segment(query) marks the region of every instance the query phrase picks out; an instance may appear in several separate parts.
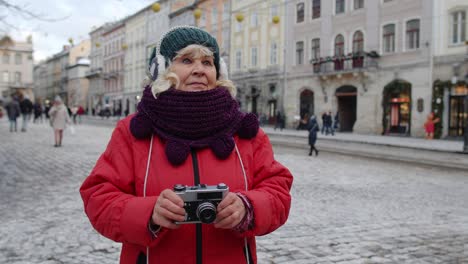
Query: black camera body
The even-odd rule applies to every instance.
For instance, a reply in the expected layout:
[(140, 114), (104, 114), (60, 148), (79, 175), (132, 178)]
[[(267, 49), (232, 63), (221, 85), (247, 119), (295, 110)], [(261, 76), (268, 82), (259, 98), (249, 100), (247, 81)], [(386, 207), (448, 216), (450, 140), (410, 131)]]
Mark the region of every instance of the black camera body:
[(185, 220), (181, 222), (176, 222), (176, 224), (201, 223), (210, 224), (216, 219), (217, 209), (218, 205), (227, 194), (229, 190), (228, 186), (223, 183), (211, 186), (203, 184), (201, 184), (194, 186), (188, 186), (177, 184), (174, 187), (174, 192), (182, 198), (184, 202), (185, 216)]

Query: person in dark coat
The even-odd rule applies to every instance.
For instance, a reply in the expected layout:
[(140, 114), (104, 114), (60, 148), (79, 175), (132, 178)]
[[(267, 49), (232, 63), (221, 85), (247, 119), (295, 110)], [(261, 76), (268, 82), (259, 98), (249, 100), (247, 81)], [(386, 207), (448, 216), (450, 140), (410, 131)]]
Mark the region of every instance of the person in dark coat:
[(10, 102), (5, 106), (9, 120), (10, 124), (10, 132), (17, 132), (17, 119), (19, 116), (21, 111), (20, 106), (18, 100), (16, 96), (14, 96)]
[(280, 128), (280, 130), (283, 130), (285, 126), (285, 119), (282, 113), (280, 112), (282, 111), (277, 111), (276, 118), (276, 120), (274, 130), (277, 130), (275, 129)]
[(319, 152), (318, 150), (315, 146), (317, 138), (317, 132), (320, 131), (319, 126), (317, 122), (316, 117), (313, 115), (312, 115), (309, 121), (307, 129), (309, 130), (308, 140), (309, 140), (310, 149), (309, 156), (311, 156), (314, 150), (316, 154), (317, 157)]
[(22, 127), (21, 131), (24, 132), (28, 131), (27, 130), (27, 126), (31, 116), (31, 114), (33, 110), (33, 104), (27, 95), (24, 95), (23, 98), (19, 104), (20, 104), (20, 107), (23, 121), (22, 123)]

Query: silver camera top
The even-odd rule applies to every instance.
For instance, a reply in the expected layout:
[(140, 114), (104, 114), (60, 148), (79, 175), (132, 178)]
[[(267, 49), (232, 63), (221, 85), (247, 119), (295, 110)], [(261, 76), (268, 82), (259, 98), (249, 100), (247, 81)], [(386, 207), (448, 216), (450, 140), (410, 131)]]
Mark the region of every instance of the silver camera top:
[(174, 192), (180, 196), (185, 202), (195, 201), (214, 200), (222, 200), (226, 196), (229, 191), (229, 189), (227, 185), (223, 183), (219, 183), (218, 185), (212, 185), (200, 184), (193, 186), (188, 186), (180, 184), (176, 184), (174, 187)]

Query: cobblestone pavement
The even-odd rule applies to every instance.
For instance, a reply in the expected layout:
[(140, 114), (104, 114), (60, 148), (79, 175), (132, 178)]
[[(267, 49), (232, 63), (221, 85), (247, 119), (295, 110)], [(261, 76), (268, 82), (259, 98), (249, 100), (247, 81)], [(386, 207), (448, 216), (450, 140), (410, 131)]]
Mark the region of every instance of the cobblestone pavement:
[[(306, 156), (303, 149), (275, 148), (277, 159), (290, 168), (295, 178), (292, 192), (293, 202), (288, 223), (272, 234), (258, 238), (258, 249), (259, 263), (338, 263), (342, 264), (363, 263), (468, 263), (468, 172), (460, 170), (440, 170), (433, 167), (394, 163), (326, 153), (322, 153), (317, 157)], [(105, 147), (112, 131), (110, 127), (77, 126), (75, 136), (65, 132), (64, 147), (53, 148), (53, 133), (46, 124), (31, 124), (29, 132), (9, 133), (6, 122), (0, 121), (0, 263), (118, 263), (120, 245), (104, 238), (93, 230), (84, 214), (78, 188)]]

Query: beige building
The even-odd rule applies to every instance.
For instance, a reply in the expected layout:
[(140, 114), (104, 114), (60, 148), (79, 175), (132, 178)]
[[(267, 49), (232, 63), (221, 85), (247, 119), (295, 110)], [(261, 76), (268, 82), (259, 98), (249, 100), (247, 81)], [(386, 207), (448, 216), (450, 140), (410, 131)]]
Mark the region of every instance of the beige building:
[(230, 63), (230, 77), (235, 83), (238, 89), (238, 98), (244, 110), (258, 114), (262, 122), (273, 123), (275, 114), (278, 110), (282, 110), (284, 85), (284, 77), (285, 70), (284, 66), (285, 32), (285, 6), (281, 0), (264, 1), (250, 0), (232, 2), (231, 30)]
[(34, 101), (33, 80), (33, 48), (32, 37), (28, 37), (25, 41), (20, 41), (14, 40), (8, 36), (0, 37), (0, 97), (6, 97), (12, 94), (19, 93), (28, 95)]
[(296, 0), (288, 2), (286, 18), (288, 18), (287, 44), (287, 88), (285, 94), (285, 107), (288, 125), (297, 125), (297, 119), (314, 114), (320, 119), (322, 112), (329, 111), (339, 116), (339, 130), (374, 134), (424, 136), (423, 125), (431, 108), (432, 90), (431, 73), (431, 51), (433, 31), (432, 17), (434, 8), (428, 0), (390, 0), (368, 1), (359, 0), (307, 1)]
[(66, 69), (68, 82), (67, 89), (67, 100), (69, 107), (76, 105), (82, 106), (84, 109), (88, 109), (88, 97), (89, 81), (86, 77), (86, 73), (89, 69), (90, 64), (89, 57), (91, 46), (91, 41), (88, 39), (82, 41), (78, 44), (71, 47), (69, 53), (69, 63)]
[(43, 102), (48, 103), (52, 102), (55, 96), (57, 95), (61, 96), (65, 103), (68, 104), (68, 75), (66, 69), (69, 65), (69, 52), (70, 46), (64, 44), (62, 51), (40, 62), (34, 66), (34, 92), (40, 97)]
[(86, 73), (86, 77), (89, 81), (88, 100), (88, 106), (89, 114), (97, 114), (104, 104), (103, 100), (104, 94), (103, 65), (103, 57), (104, 53), (103, 38), (102, 33), (106, 31), (106, 27), (110, 24), (106, 24), (94, 29), (89, 33), (91, 45), (90, 46), (90, 56), (89, 54), (90, 65), (89, 69)]
[(123, 112), (122, 108), (123, 104), (124, 71), (125, 51), (128, 47), (125, 41), (125, 24), (123, 20), (110, 25), (102, 34), (102, 37), (104, 50), (103, 59), (104, 98), (103, 100), (104, 104), (103, 107), (109, 107), (113, 115), (120, 116)]
[(196, 19), (196, 25), (210, 33), (210, 34), (216, 38), (219, 45), (220, 51), (220, 55), (224, 60), (227, 66), (229, 66), (230, 48), (230, 22), (231, 24), (230, 3), (232, 1), (226, 0), (202, 0), (197, 2), (197, 9), (201, 10), (201, 15), (199, 19)]

